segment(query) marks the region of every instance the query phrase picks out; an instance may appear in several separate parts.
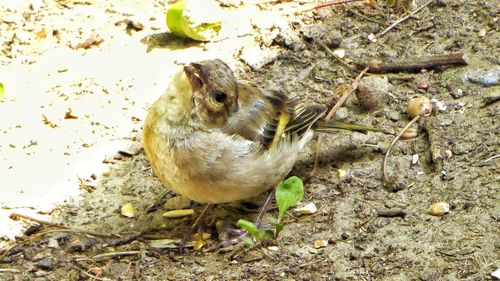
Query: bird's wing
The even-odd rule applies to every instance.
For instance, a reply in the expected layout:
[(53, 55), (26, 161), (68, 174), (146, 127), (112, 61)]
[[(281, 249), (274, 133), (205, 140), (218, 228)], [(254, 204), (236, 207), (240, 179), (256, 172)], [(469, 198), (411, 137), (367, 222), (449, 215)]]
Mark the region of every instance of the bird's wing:
[(324, 115), (326, 108), (321, 106), (305, 106), (297, 105), (296, 101), (287, 97), (284, 93), (274, 90), (263, 90), (256, 86), (248, 82), (240, 81), (238, 85), (238, 96), (239, 110), (230, 118), (228, 126), (225, 130), (226, 133), (239, 135), (248, 140), (260, 143), (264, 148), (273, 148), (284, 137), (291, 137), (302, 136), (320, 118)]

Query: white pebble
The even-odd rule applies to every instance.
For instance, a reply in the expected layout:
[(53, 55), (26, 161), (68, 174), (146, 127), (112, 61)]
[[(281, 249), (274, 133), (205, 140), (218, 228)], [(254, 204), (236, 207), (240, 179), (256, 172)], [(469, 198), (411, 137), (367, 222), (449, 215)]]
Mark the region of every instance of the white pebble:
[(419, 160), (419, 155), (417, 154), (416, 154), (412, 155), (412, 157), (411, 164), (413, 165), (417, 164)]

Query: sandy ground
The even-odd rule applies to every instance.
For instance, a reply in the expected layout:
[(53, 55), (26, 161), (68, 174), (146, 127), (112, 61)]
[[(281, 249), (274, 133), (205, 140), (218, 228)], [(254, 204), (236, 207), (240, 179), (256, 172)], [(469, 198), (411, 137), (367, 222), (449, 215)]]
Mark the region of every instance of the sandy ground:
[[(342, 6), (294, 15), (293, 11), (303, 10), (306, 5), (292, 2), (242, 5), (237, 1), (220, 1), (230, 5), (222, 15), (226, 28), (215, 42), (199, 43), (173, 37), (165, 31), (163, 3), (156, 1), (34, 1), (17, 2), (0, 0), (1, 32), (0, 80), (5, 86), (5, 96), (0, 103), (0, 171), (1, 175), (0, 218), (0, 246), (9, 251), (0, 252), (0, 279), (13, 280), (87, 280), (95, 277), (107, 280), (473, 280), (495, 279), (491, 274), (500, 267), (498, 143), (499, 50), (498, 5), (495, 1), (435, 1), (415, 16), (379, 38), (375, 44), (368, 41), (369, 34), (376, 34), (406, 13), (403, 7), (387, 8), (382, 3), (373, 9), (360, 5)], [(417, 138), (397, 143), (389, 162), (390, 178), (397, 178), (401, 188), (396, 190), (383, 184), (381, 169), (384, 154), (393, 137), (371, 133), (366, 135), (341, 132), (326, 137), (321, 150), (319, 171), (306, 184), (304, 203), (314, 202), (320, 209), (315, 215), (301, 217), (294, 213), (285, 220), (285, 229), (278, 239), (258, 248), (245, 250), (243, 245), (212, 253), (196, 252), (181, 256), (176, 249), (157, 249), (152, 241), (162, 237), (177, 238), (190, 226), (190, 219), (165, 220), (161, 214), (172, 207), (192, 207), (199, 211), (202, 206), (167, 193), (152, 173), (140, 143), (141, 124), (149, 106), (165, 89), (173, 72), (187, 62), (211, 58), (224, 59), (239, 76), (267, 87), (281, 89), (307, 103), (329, 104), (339, 98), (332, 90), (344, 83), (349, 85), (360, 71), (349, 70), (321, 48), (319, 43), (346, 51), (345, 62), (364, 63), (373, 58), (406, 60), (417, 57), (464, 52), (470, 65), (409, 74), (407, 80), (388, 74), (390, 88), (379, 108), (370, 111), (362, 110), (353, 94), (336, 118), (380, 127), (395, 132), (410, 121), (405, 111), (408, 100), (415, 95), (424, 95), (434, 100), (435, 113), (413, 127), (420, 133)], [(154, 227), (163, 228), (158, 237), (141, 238), (121, 246), (102, 248), (112, 240), (44, 227), (36, 235), (26, 236), (21, 232), (33, 223), (10, 220), (12, 211), (90, 231), (130, 234)], [(231, 226), (239, 218), (252, 219), (261, 198), (248, 203), (219, 206), (210, 217), (211, 245), (224, 236), (216, 221)], [(304, 178), (312, 167), (315, 141), (304, 152), (293, 173)], [(451, 212), (441, 218), (427, 214), (430, 205), (440, 201), (450, 204)], [(112, 252), (136, 251), (133, 255), (99, 261), (96, 255)], [(386, 218), (377, 215), (377, 211), (403, 209), (406, 217)], [(130, 202), (136, 210), (135, 219), (121, 217), (119, 209)], [(127, 32), (124, 19), (143, 24), (143, 30)], [(328, 240), (327, 247), (314, 248), (315, 240)], [(91, 43), (88, 50), (81, 46), (83, 42)], [(346, 176), (339, 176), (338, 169), (346, 171)], [(234, 251), (245, 253), (234, 259)]]

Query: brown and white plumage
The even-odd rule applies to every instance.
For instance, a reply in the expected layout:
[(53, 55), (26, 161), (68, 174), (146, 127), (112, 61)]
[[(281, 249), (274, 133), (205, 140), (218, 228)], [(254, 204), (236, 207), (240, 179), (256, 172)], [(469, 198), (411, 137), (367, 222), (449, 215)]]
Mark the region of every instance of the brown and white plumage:
[[(220, 203), (249, 198), (276, 186), (290, 171), (297, 159), (299, 153), (312, 138), (313, 134), (311, 127), (317, 126), (319, 120), (326, 110), (320, 106), (301, 107), (280, 92), (263, 90), (247, 82), (237, 81), (229, 67), (220, 60), (210, 60), (191, 64), (175, 74), (168, 89), (152, 106), (147, 116), (143, 130), (143, 138), (145, 150), (154, 171), (167, 188), (196, 201), (210, 203)], [(320, 128), (338, 128), (332, 123), (326, 123)], [(359, 130), (367, 130), (360, 126)]]

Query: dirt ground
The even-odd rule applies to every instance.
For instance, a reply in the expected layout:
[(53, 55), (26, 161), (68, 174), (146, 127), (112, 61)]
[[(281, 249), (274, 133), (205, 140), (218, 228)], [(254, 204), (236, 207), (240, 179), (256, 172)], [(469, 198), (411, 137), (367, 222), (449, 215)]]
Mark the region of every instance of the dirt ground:
[[(129, 1), (124, 7), (115, 1), (30, 1), (21, 5), (0, 1), (1, 79), (7, 90), (0, 104), (2, 185), (0, 280), (496, 280), (492, 273), (500, 268), (499, 115), (500, 38), (498, 1), (433, 0), (428, 6), (372, 42), (367, 39), (416, 8), (410, 5), (388, 8), (382, 1), (373, 7), (351, 4), (300, 12), (312, 1), (246, 1), (221, 1), (232, 14), (225, 20), (235, 26), (215, 42), (201, 43), (175, 38), (164, 31), (163, 2)], [(308, 103), (333, 104), (341, 97), (333, 91), (341, 84), (351, 84), (362, 69), (349, 69), (320, 45), (345, 51), (344, 62), (360, 66), (371, 60), (398, 61), (454, 53), (465, 53), (469, 65), (448, 67), (414, 73), (378, 75), (389, 79), (379, 83), (389, 89), (376, 109), (363, 110), (353, 94), (335, 116), (345, 121), (371, 125), (396, 133), (410, 121), (405, 109), (411, 97), (422, 95), (434, 100), (434, 113), (414, 125), (419, 137), (397, 142), (388, 161), (389, 178), (397, 180), (397, 188), (383, 183), (382, 168), (383, 157), (394, 136), (375, 133), (363, 134), (343, 132), (323, 136), (317, 173), (306, 181), (303, 203), (315, 203), (319, 212), (302, 216), (291, 210), (279, 237), (253, 249), (240, 244), (212, 252), (188, 250), (184, 255), (166, 239), (180, 239), (194, 218), (166, 219), (161, 215), (168, 210), (189, 207), (199, 211), (204, 207), (167, 191), (152, 173), (140, 143), (141, 124), (149, 105), (161, 94), (174, 70), (190, 61), (217, 57), (225, 59), (239, 77), (269, 88), (277, 88)], [(209, 216), (206, 231), (212, 233), (206, 248), (228, 237), (224, 230), (240, 218), (253, 219), (264, 197), (244, 202), (217, 206)], [(28, 221), (13, 221), (7, 217), (14, 211), (78, 229), (126, 237), (155, 228), (128, 241), (49, 226)], [(313, 166), (317, 137), (301, 156), (292, 174), (306, 179)], [(436, 202), (448, 202), (451, 212), (442, 216), (431, 216), (427, 210)], [(136, 216), (127, 219), (119, 213), (125, 203), (133, 204)], [(26, 83), (26, 95), (9, 93), (9, 84)], [(379, 211), (404, 210), (405, 216), (381, 217)], [(315, 240), (329, 241), (325, 247), (315, 247)], [(25, 76), (21, 75), (26, 67), (34, 69)], [(33, 233), (21, 233), (30, 226)], [(275, 207), (267, 215), (276, 216)], [(424, 1), (414, 1), (418, 8)]]

